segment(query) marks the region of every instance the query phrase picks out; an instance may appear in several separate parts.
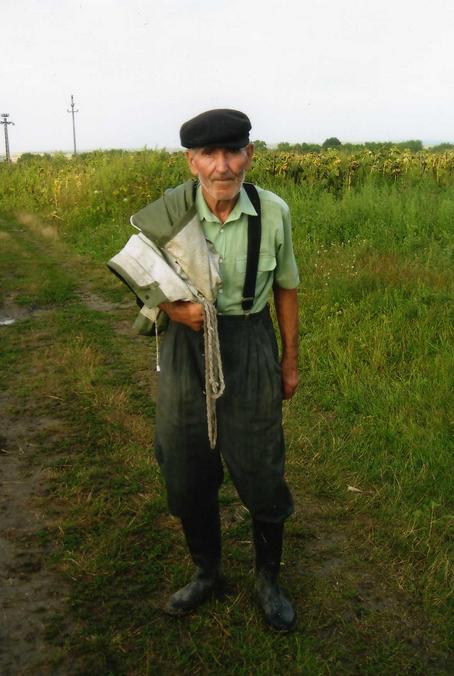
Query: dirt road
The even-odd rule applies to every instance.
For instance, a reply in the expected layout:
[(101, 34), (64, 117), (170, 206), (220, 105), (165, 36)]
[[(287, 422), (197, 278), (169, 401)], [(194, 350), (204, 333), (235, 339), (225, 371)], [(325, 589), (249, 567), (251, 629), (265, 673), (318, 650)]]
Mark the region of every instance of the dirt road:
[[(127, 308), (132, 304), (110, 301), (95, 293), (89, 279), (82, 273), (83, 265), (78, 266), (56, 239), (56, 231), (32, 217), (23, 215), (19, 224), (0, 221), (0, 242), (2, 249), (0, 313), (0, 336), (3, 367), (0, 400), (0, 672), (4, 676), (23, 674), (70, 674), (76, 667), (65, 658), (63, 646), (66, 638), (75, 628), (69, 628), (68, 588), (54, 561), (55, 535), (59, 517), (58, 499), (54, 499), (55, 465), (62, 442), (71, 434), (66, 415), (60, 415), (62, 399), (59, 395), (60, 384), (57, 379), (51, 392), (41, 396), (39, 384), (52, 368), (52, 363), (30, 357), (48, 351), (54, 340), (52, 333), (44, 329), (70, 298), (57, 299), (62, 287), (74, 278), (78, 279), (77, 286), (70, 283), (70, 294), (87, 309), (97, 313), (110, 313), (116, 316), (118, 331), (128, 330)], [(51, 640), (55, 633), (59, 635), (60, 648)], [(72, 266), (70, 276), (65, 272)]]

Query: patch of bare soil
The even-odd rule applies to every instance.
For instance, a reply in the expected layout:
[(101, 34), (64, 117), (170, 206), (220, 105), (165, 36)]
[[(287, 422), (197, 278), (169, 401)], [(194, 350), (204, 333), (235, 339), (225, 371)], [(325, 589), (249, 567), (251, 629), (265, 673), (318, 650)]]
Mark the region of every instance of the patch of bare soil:
[(80, 299), (88, 308), (99, 312), (110, 313), (122, 309), (130, 309), (133, 304), (132, 298), (128, 301), (121, 303), (107, 300), (98, 294), (88, 290), (83, 290), (78, 295)]
[(0, 418), (2, 422), (0, 438), (0, 673), (4, 676), (24, 674), (69, 674), (68, 669), (52, 667), (52, 657), (45, 639), (45, 627), (54, 615), (64, 610), (66, 599), (66, 591), (48, 568), (49, 546), (39, 536), (47, 526), (46, 519), (40, 508), (40, 501), (48, 494), (50, 477), (49, 470), (44, 464), (37, 464), (31, 461), (36, 449), (33, 440), (36, 434), (62, 435), (63, 431), (60, 421), (49, 418), (34, 418), (25, 416), (8, 416), (11, 402), (5, 394), (0, 399)]
[(12, 295), (5, 298), (0, 306), (0, 327), (16, 323), (16, 322), (30, 317), (35, 314), (46, 312), (41, 308), (35, 308), (30, 306), (26, 306), (15, 303)]
[(25, 225), (34, 234), (47, 240), (58, 240), (59, 238), (58, 229), (53, 225), (44, 223), (36, 214), (21, 211), (16, 214), (16, 219), (21, 225)]

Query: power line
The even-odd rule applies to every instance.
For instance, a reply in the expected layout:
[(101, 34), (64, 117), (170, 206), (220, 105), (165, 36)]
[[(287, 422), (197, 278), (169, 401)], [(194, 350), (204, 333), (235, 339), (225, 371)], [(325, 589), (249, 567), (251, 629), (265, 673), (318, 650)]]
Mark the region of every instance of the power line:
[(72, 114), (73, 137), (74, 151), (74, 155), (77, 154), (76, 145), (76, 141), (75, 120), (75, 113), (79, 113), (79, 110), (74, 110), (74, 98), (72, 94), (71, 96), (71, 110), (67, 110), (67, 112)]
[(15, 125), (15, 123), (7, 119), (10, 115), (7, 113), (1, 114), (2, 120), (0, 120), (0, 124), (4, 124), (5, 143), (5, 147), (6, 161), (9, 162), (11, 161), (10, 154), (9, 146), (8, 131), (8, 125)]

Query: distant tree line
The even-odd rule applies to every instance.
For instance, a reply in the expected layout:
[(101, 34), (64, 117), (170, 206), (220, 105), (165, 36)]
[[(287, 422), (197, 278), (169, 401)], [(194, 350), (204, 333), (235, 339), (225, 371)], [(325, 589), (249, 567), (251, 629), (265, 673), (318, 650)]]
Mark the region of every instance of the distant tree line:
[[(412, 152), (417, 152), (423, 150), (423, 144), (421, 140), (411, 140), (399, 142), (366, 142), (361, 144), (351, 143), (343, 143), (336, 137), (330, 137), (321, 144), (311, 143), (297, 143), (281, 142), (271, 148), (268, 147), (265, 141), (261, 140), (254, 140), (254, 145), (257, 150), (277, 149), (278, 151), (299, 153), (320, 152), (327, 149), (334, 149), (349, 152), (358, 151), (366, 149), (373, 151), (388, 150), (394, 147), (403, 150), (409, 150)], [(448, 143), (442, 143), (435, 146), (430, 147), (430, 151), (440, 152), (454, 149), (454, 144)]]
[[(17, 163), (26, 163), (38, 161), (42, 163), (46, 161), (52, 162), (54, 164), (57, 162), (66, 163), (68, 159), (72, 159), (72, 154), (58, 151), (51, 153), (38, 153), (26, 152), (21, 154), (17, 159)], [(96, 157), (116, 156), (127, 155), (129, 151), (122, 149), (108, 149), (104, 150), (98, 149), (93, 151), (81, 152), (77, 154), (78, 161), (90, 161)]]
[[(345, 153), (358, 152), (366, 149), (376, 152), (393, 148), (415, 152), (423, 150), (423, 143), (419, 140), (410, 140), (397, 143), (389, 142), (366, 142), (362, 144), (343, 143), (336, 137), (330, 137), (321, 144), (303, 142), (299, 143), (280, 142), (275, 146), (268, 146), (264, 140), (253, 140), (255, 148), (260, 151), (275, 150), (285, 152), (302, 154), (307, 153), (318, 153), (323, 150), (332, 149)], [(71, 157), (70, 153), (57, 152), (53, 153), (40, 153), (24, 152), (16, 159), (19, 164), (34, 162), (66, 163)], [(122, 149), (102, 149), (79, 153), (77, 157), (81, 161), (91, 161), (95, 156), (104, 157), (108, 156), (112, 157), (126, 155), (131, 152), (146, 153), (146, 148), (142, 150), (130, 151)], [(431, 152), (441, 152), (454, 150), (454, 144), (446, 142), (427, 148)], [(0, 163), (6, 158), (0, 154)], [(160, 151), (166, 154), (165, 148)]]

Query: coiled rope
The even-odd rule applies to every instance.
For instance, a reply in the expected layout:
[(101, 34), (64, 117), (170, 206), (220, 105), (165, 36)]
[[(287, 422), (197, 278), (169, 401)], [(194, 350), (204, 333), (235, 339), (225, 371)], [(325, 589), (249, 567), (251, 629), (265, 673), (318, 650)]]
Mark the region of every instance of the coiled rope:
[(220, 349), (216, 308), (213, 303), (205, 299), (201, 299), (204, 316), (204, 341), (205, 363), (205, 385), (208, 431), (209, 440), (211, 449), (216, 447), (217, 433), (216, 400), (223, 394), (225, 387)]

